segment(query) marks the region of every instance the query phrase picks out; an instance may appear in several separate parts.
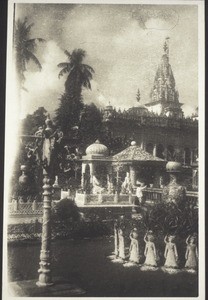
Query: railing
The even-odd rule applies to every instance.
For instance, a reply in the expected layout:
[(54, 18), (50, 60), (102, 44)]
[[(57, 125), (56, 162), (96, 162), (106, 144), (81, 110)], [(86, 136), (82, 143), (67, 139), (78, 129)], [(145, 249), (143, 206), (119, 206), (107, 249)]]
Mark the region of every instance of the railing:
[(112, 205), (123, 206), (128, 205), (132, 206), (134, 202), (135, 196), (136, 195), (126, 194), (92, 194), (80, 193), (76, 193), (75, 200), (76, 205), (79, 207), (80, 207), (88, 205), (96, 206), (98, 205), (103, 206), (101, 205), (107, 206)]
[[(112, 195), (103, 194), (97, 195), (85, 194), (77, 193), (75, 199), (76, 204), (79, 206), (83, 206), (92, 204), (103, 205), (109, 205), (113, 204), (122, 205), (132, 205), (135, 199), (135, 195), (122, 194), (116, 195), (112, 194)], [(9, 203), (8, 207), (10, 216), (42, 216), (43, 212), (42, 202), (37, 202), (35, 201), (27, 203), (20, 203), (16, 200), (13, 200), (13, 202)], [(143, 192), (145, 202), (153, 204), (162, 201), (162, 189), (156, 188), (146, 188)], [(186, 201), (191, 205), (198, 205), (198, 192), (186, 191)], [(55, 205), (56, 201), (52, 201), (52, 207), (56, 206)]]
[[(154, 203), (162, 200), (162, 189), (156, 188), (147, 188), (143, 191), (144, 199), (146, 202), (150, 202)], [(186, 201), (193, 205), (198, 205), (198, 192), (188, 191), (186, 191)]]
[(144, 200), (148, 202), (158, 202), (162, 200), (162, 189), (156, 188), (146, 188), (143, 192)]
[[(26, 216), (38, 216), (43, 214), (43, 204), (42, 202), (38, 202), (35, 200), (32, 202), (23, 203), (16, 201), (18, 200), (13, 200), (12, 202), (8, 204), (8, 209), (10, 217), (11, 216), (17, 216), (21, 215)], [(54, 206), (56, 201), (52, 201), (52, 207)]]

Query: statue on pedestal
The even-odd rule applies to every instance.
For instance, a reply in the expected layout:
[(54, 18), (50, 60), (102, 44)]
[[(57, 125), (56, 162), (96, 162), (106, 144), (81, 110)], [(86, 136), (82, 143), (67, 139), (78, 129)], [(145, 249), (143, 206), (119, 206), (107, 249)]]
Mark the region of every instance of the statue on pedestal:
[(127, 171), (126, 176), (121, 186), (121, 193), (123, 194), (127, 194), (132, 191), (132, 188), (130, 176), (129, 171), (128, 173)]
[(178, 255), (177, 248), (175, 242), (175, 236), (173, 235), (167, 235), (169, 236), (165, 236), (164, 241), (166, 245), (164, 255), (165, 259), (165, 263), (164, 267), (167, 268), (178, 268)]
[(135, 228), (131, 231), (130, 236), (131, 242), (129, 251), (130, 255), (129, 260), (130, 261), (134, 263), (139, 263), (140, 256), (139, 253), (139, 247), (138, 236), (138, 232), (137, 228)]
[(95, 175), (93, 175), (92, 183), (93, 187), (93, 194), (98, 194), (103, 193), (105, 189), (102, 187), (101, 182), (97, 179)]
[(196, 235), (192, 235), (191, 237), (190, 234), (186, 240), (187, 247), (186, 249), (185, 260), (186, 258), (185, 268), (190, 271), (194, 271), (193, 272), (197, 269), (198, 263), (198, 252), (196, 242)]

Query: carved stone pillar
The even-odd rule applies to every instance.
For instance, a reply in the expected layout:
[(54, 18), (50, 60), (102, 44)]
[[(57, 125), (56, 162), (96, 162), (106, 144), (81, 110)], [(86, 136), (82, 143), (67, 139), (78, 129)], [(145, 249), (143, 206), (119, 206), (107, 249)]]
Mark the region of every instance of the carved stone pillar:
[(85, 163), (84, 163), (82, 163), (82, 168), (81, 181), (81, 187), (84, 188), (85, 171), (86, 165)]
[(95, 167), (93, 163), (91, 163), (90, 166), (90, 178), (92, 184), (93, 182), (93, 178), (95, 171)]
[(40, 269), (38, 270), (39, 274), (39, 280), (36, 284), (41, 287), (54, 285), (53, 284), (51, 276), (51, 255), (50, 251), (51, 245), (51, 208), (52, 190), (51, 181), (46, 171), (44, 169), (43, 173), (44, 177), (43, 182), (44, 183), (43, 188), (44, 192), (43, 193), (43, 213), (42, 234), (42, 242), (40, 256)]
[(136, 171), (134, 166), (130, 166), (130, 179), (133, 186), (136, 184)]
[(156, 143), (153, 148), (153, 155), (155, 158), (157, 153), (156, 152), (157, 148), (156, 150)]

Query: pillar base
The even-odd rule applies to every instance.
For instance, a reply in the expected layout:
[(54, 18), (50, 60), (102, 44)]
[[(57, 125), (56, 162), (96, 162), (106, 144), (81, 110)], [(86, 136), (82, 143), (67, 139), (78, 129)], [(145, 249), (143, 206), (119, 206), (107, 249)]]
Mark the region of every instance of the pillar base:
[(47, 283), (42, 283), (39, 281), (35, 283), (37, 284), (36, 285), (39, 287), (45, 287), (54, 285), (54, 283), (53, 282)]
[(49, 287), (48, 285), (46, 286), (41, 285), (41, 288), (37, 285), (39, 282), (36, 283), (36, 280), (30, 280), (11, 282), (9, 284), (9, 289), (8, 293), (11, 294), (8, 296), (23, 297), (75, 297), (83, 295), (87, 292), (84, 290), (76, 284), (67, 280), (63, 278), (58, 277), (60, 278), (55, 277), (54, 280), (54, 284)]

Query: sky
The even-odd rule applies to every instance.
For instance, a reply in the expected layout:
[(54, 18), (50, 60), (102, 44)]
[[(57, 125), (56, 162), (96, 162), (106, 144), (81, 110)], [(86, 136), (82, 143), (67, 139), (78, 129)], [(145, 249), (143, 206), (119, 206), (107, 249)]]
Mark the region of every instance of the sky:
[(67, 61), (64, 49), (70, 52), (75, 49), (80, 48), (86, 51), (85, 63), (91, 66), (95, 71), (92, 82), (92, 90), (83, 90), (83, 96), (85, 104), (93, 102), (101, 108), (110, 102), (114, 107), (123, 109), (131, 107), (136, 105), (136, 93), (140, 88), (141, 100), (141, 105), (150, 102), (150, 92), (153, 85), (155, 74), (163, 52), (163, 44), (166, 37), (170, 37), (170, 61), (176, 82), (176, 86), (179, 92), (179, 101), (184, 104), (183, 108), (185, 115), (190, 115), (198, 105), (198, 50), (197, 5), (165, 5), (81, 4), (16, 4), (16, 19), (27, 17), (29, 23), (34, 23), (31, 32), (31, 37), (41, 37), (47, 41), (43, 44), (38, 45), (37, 56), (42, 65), (42, 69), (40, 73), (31, 62), (25, 75), (26, 79), (25, 84), (28, 92), (23, 91), (21, 97), (21, 117), (34, 112), (38, 107), (43, 106), (51, 113), (58, 107), (60, 95), (64, 92), (64, 83), (67, 77), (57, 78), (60, 70), (56, 64)]

